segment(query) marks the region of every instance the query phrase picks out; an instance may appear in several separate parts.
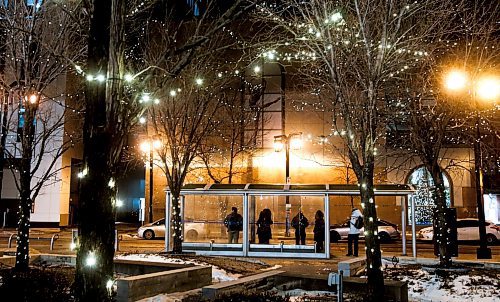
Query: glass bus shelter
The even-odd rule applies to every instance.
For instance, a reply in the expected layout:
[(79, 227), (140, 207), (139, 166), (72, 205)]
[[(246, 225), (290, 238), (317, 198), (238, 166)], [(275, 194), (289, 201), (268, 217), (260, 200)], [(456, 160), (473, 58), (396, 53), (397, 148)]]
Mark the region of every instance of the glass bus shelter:
[[(332, 198), (336, 196), (359, 196), (359, 189), (357, 185), (307, 184), (302, 185), (286, 184), (191, 184), (185, 186), (181, 192), (181, 208), (183, 243), (183, 251), (192, 252), (202, 255), (299, 258), (330, 258), (330, 234), (329, 229)], [(403, 201), (401, 208), (401, 218), (407, 218), (408, 205), (414, 190), (406, 185), (376, 185), (375, 190), (375, 196), (401, 196)], [(243, 219), (242, 229), (239, 233), (238, 243), (228, 243), (227, 229), (223, 222), (234, 206)], [(257, 222), (263, 209), (269, 209), (272, 215), (271, 236), (268, 243), (260, 243)], [(308, 220), (309, 224), (306, 228), (305, 244), (297, 244), (293, 224), (293, 219), (300, 211)], [(324, 244), (325, 248), (321, 250), (313, 235), (315, 216), (318, 211), (324, 212), (325, 228)], [(170, 252), (172, 242), (171, 219), (166, 219), (165, 249)], [(171, 195), (169, 190), (166, 190), (166, 217), (171, 217)], [(403, 255), (406, 255), (406, 236), (402, 236), (403, 242)], [(406, 219), (402, 219), (402, 234), (406, 233)], [(416, 250), (415, 236), (412, 236), (415, 257)], [(415, 234), (414, 222), (412, 224), (412, 233)]]

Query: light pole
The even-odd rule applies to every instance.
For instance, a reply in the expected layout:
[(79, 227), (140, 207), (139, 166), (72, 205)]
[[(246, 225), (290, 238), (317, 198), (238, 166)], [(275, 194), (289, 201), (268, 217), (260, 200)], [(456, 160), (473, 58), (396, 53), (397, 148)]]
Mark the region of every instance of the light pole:
[[(280, 152), (285, 148), (285, 160), (286, 158), (285, 167), (285, 184), (291, 184), (289, 159), (290, 147), (294, 150), (299, 150), (302, 145), (302, 132), (297, 133), (292, 133), (288, 135), (282, 135), (274, 136), (274, 148), (275, 152)], [(288, 195), (285, 196), (286, 208), (285, 236), (288, 237), (290, 236), (290, 213), (291, 209)]]
[(468, 93), (471, 97), (476, 110), (475, 131), (475, 137), (473, 146), (474, 154), (475, 176), (475, 181), (477, 208), (478, 213), (480, 245), (477, 251), (477, 259), (492, 259), (491, 250), (487, 246), (486, 237), (485, 218), (483, 198), (482, 177), (482, 159), (481, 148), (480, 122), (479, 105), (477, 99), (479, 97), (485, 100), (497, 101), (499, 94), (499, 89), (500, 85), (499, 80), (493, 77), (488, 77), (480, 78), (476, 81), (468, 79), (467, 73), (457, 70), (447, 73), (446, 82), (446, 88), (454, 92), (459, 92), (468, 89)]
[(149, 211), (148, 220), (150, 223), (153, 222), (153, 190), (154, 184), (153, 175), (154, 153), (153, 154), (154, 149), (161, 147), (161, 142), (158, 140), (154, 140), (150, 138), (142, 143), (141, 143), (140, 147), (143, 152), (148, 155), (149, 163)]

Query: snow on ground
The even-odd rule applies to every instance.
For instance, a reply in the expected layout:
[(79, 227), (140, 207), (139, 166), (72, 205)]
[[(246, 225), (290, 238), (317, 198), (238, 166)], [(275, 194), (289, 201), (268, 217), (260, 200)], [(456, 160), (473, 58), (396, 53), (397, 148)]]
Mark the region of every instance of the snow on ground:
[(277, 294), (281, 296), (286, 297), (286, 296), (290, 298), (290, 302), (302, 301), (306, 301), (308, 300), (304, 298), (311, 297), (309, 298), (320, 297), (332, 297), (332, 301), (336, 300), (336, 294), (331, 292), (325, 291), (308, 291), (300, 289), (292, 289), (294, 290), (282, 291), (276, 291)]
[(472, 301), (477, 302), (500, 302), (500, 291), (498, 278), (480, 275), (451, 275), (447, 278), (440, 277), (432, 273), (419, 269), (421, 270), (413, 270), (412, 274), (408, 274), (399, 278), (402, 281), (408, 281), (409, 293), (408, 292), (410, 301), (416, 301), (429, 302), (433, 301), (452, 302)]
[(266, 268), (259, 269), (262, 271), (267, 271), (274, 270), (278, 269), (282, 267), (281, 265), (274, 265), (274, 266)]
[[(206, 266), (211, 264), (194, 261), (196, 260), (184, 260), (176, 258), (172, 258), (167, 256), (155, 254), (129, 254), (125, 255), (117, 255), (116, 259), (130, 260), (137, 261), (145, 261), (166, 263), (183, 264), (204, 265)], [(219, 282), (229, 281), (236, 280), (242, 276), (239, 274), (235, 274), (229, 273), (222, 269), (216, 266), (212, 265), (212, 281), (216, 283)]]

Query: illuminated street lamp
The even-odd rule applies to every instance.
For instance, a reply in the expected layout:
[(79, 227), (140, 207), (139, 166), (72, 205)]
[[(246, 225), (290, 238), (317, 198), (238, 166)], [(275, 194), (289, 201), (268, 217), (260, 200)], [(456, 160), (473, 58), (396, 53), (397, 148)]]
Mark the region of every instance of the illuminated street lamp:
[[(282, 135), (274, 136), (274, 148), (275, 152), (280, 152), (285, 148), (285, 156), (286, 160), (285, 167), (285, 181), (287, 184), (291, 183), (290, 175), (290, 171), (289, 156), (290, 148), (293, 150), (297, 150), (301, 149), (302, 145), (302, 133), (292, 133), (288, 135)], [(285, 234), (286, 238), (290, 236), (290, 213), (291, 209), (288, 195), (286, 195), (286, 213)]]
[(149, 155), (149, 215), (148, 219), (150, 223), (153, 222), (153, 164), (154, 156), (153, 151), (161, 147), (161, 141), (150, 138), (140, 144), (140, 148), (143, 153)]
[[(471, 97), (476, 110), (478, 106), (477, 98), (490, 101), (496, 101), (500, 95), (500, 80), (495, 77), (481, 77), (476, 81), (470, 80), (466, 72), (459, 70), (454, 70), (447, 74), (445, 80), (445, 85), (448, 90), (455, 93), (466, 93)], [(482, 177), (482, 158), (480, 144), (481, 139), (479, 126), (480, 120), (479, 110), (478, 109), (475, 122), (476, 130), (474, 144), (475, 172), (475, 180), (477, 207), (478, 212), (479, 228), (480, 245), (477, 251), (477, 259), (491, 259), (491, 250), (487, 246), (486, 238), (485, 217), (483, 200)]]

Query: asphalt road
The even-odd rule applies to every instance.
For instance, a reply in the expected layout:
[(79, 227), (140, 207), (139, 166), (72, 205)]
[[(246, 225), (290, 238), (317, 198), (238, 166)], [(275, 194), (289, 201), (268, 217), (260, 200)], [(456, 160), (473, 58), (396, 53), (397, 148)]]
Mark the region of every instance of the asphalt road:
[[(71, 236), (71, 231), (67, 230), (59, 231), (55, 230), (34, 231), (31, 235), (30, 243), (31, 249), (44, 253), (75, 254), (70, 250)], [(136, 237), (133, 229), (119, 230), (119, 252), (160, 252), (164, 250), (164, 239), (148, 240)], [(476, 256), (477, 243), (459, 243), (459, 259), (475, 260)], [(398, 256), (402, 255), (402, 242), (400, 240), (381, 244), (382, 253), (386, 256)], [(433, 257), (433, 244), (424, 242), (417, 242), (417, 257)], [(347, 242), (343, 240), (337, 243), (332, 243), (330, 247), (332, 257), (345, 256), (347, 249)], [(8, 237), (16, 230), (4, 230), (0, 232), (0, 251), (8, 251)], [(493, 259), (491, 260), (500, 262), (500, 245), (491, 246)], [(50, 239), (53, 234), (57, 234), (59, 238), (54, 243), (54, 249), (50, 251)], [(412, 253), (411, 240), (407, 241), (407, 255), (411, 257)], [(360, 240), (360, 255), (364, 249), (364, 242)], [(15, 250), (15, 241), (13, 241), (11, 250)]]

